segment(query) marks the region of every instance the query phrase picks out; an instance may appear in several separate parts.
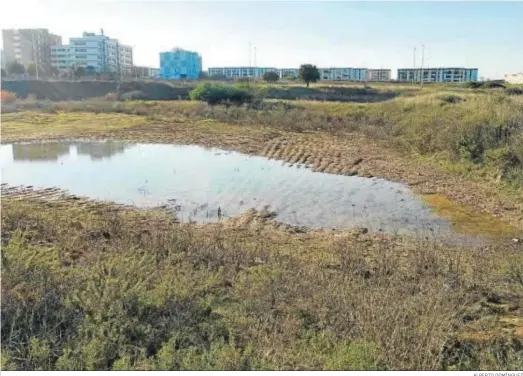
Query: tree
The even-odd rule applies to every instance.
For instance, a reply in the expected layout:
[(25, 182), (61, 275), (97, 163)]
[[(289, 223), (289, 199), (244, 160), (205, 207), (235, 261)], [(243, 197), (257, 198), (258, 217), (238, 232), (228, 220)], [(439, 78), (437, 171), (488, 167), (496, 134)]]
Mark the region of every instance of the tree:
[(7, 74), (6, 70), (2, 68), (1, 71), (1, 77), (3, 78), (7, 76)]
[(309, 83), (318, 81), (320, 78), (320, 74), (318, 69), (315, 65), (309, 64), (304, 64), (300, 66), (299, 73), (300, 78), (305, 82), (306, 82), (307, 87), (309, 87)]
[(88, 65), (85, 69), (85, 73), (88, 75), (94, 75), (96, 73), (95, 68), (94, 66)]
[(75, 68), (74, 69), (74, 76), (77, 77), (82, 77), (86, 75), (86, 70), (83, 66), (79, 66)]
[(270, 83), (273, 82), (277, 82), (279, 79), (279, 74), (276, 72), (268, 71), (270, 72), (265, 72), (263, 76), (263, 80)]
[(20, 63), (16, 61), (14, 61), (7, 65), (7, 70), (9, 74), (24, 74), (25, 72), (25, 67)]
[(202, 80), (204, 80), (208, 78), (208, 74), (204, 71), (201, 71), (199, 75), (199, 79)]
[(27, 67), (27, 72), (31, 77), (35, 77), (37, 72), (37, 67), (35, 63), (30, 63)]

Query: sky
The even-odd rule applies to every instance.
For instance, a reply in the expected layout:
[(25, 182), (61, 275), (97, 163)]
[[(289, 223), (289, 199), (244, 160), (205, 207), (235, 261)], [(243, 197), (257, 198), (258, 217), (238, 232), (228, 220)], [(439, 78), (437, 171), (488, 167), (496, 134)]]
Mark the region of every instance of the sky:
[(48, 28), (51, 32), (62, 36), (64, 44), (72, 37), (81, 36), (83, 31), (98, 32), (102, 27), (105, 34), (134, 47), (134, 64), (159, 67), (159, 51), (166, 51), (176, 46), (200, 52), (204, 68), (224, 66), (246, 66), (251, 65), (281, 68), (293, 68), (305, 63), (315, 64), (319, 67), (358, 67), (391, 69), (395, 78), (397, 68), (411, 68), (414, 63), (414, 48), (416, 48), (416, 67), (421, 65), (424, 44), (424, 67), (444, 66), (478, 68), (480, 77), (501, 78), (507, 73), (523, 72), (523, 2), (323, 2), (275, 1), (197, 2), (153, 1), (3, 0), (0, 15), (0, 28)]

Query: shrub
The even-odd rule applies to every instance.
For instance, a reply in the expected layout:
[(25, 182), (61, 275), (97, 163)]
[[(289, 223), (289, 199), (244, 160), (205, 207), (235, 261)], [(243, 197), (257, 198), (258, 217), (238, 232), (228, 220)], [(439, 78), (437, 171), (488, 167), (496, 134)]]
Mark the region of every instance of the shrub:
[(189, 96), (191, 100), (198, 100), (205, 101), (209, 104), (213, 105), (221, 103), (232, 103), (238, 105), (251, 102), (253, 101), (254, 95), (252, 91), (248, 86), (243, 85), (229, 85), (221, 83), (216, 83), (204, 82), (199, 84), (190, 92)]
[(269, 82), (277, 82), (279, 79), (279, 74), (276, 72), (269, 71), (269, 72), (264, 73), (263, 78), (264, 81)]
[(464, 100), (460, 96), (454, 95), (444, 95), (440, 97), (442, 104), (447, 104), (458, 103)]
[(16, 95), (13, 93), (8, 91), (2, 90), (0, 96), (1, 94), (1, 101), (3, 104), (7, 104), (12, 103), (16, 100)]
[(506, 94), (509, 95), (523, 95), (523, 88), (506, 88), (505, 91)]

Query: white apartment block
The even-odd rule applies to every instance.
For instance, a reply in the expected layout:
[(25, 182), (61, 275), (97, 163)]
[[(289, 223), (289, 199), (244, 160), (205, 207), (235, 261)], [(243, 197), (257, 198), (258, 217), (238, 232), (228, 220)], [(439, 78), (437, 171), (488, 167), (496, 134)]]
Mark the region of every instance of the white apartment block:
[(51, 52), (52, 65), (62, 71), (69, 71), (75, 67), (83, 66), (89, 73), (113, 73), (124, 76), (131, 76), (133, 72), (133, 54), (131, 46), (120, 44), (118, 40), (103, 35), (103, 30), (101, 35), (84, 32), (82, 37), (76, 38), (70, 38), (69, 45), (56, 46), (52, 47)]
[(297, 68), (282, 68), (284, 69), (279, 69), (280, 77), (282, 79), (286, 77), (290, 77), (297, 78), (299, 75), (299, 69)]
[(478, 81), (478, 68), (472, 68), (446, 67), (442, 68), (416, 68), (398, 69), (397, 81), (424, 82), (453, 82), (457, 83), (462, 82), (471, 82)]
[(275, 68), (265, 67), (222, 67), (218, 68), (208, 68), (208, 76), (216, 76), (223, 77), (231, 79), (246, 78), (262, 78), (266, 72), (274, 72), (279, 73), (279, 70)]
[(368, 78), (369, 81), (390, 81), (391, 79), (391, 70), (389, 69), (369, 69)]
[(523, 73), (515, 73), (513, 74), (506, 74), (505, 77), (505, 81), (510, 84), (523, 84)]
[[(391, 77), (391, 70), (387, 69), (348, 68), (319, 68), (320, 80), (339, 81), (390, 81)], [(261, 78), (265, 72), (272, 71), (278, 73), (281, 79), (287, 77), (292, 77), (297, 78), (299, 75), (299, 68), (285, 68), (281, 69), (271, 68), (249, 67), (225, 67), (221, 68), (208, 68), (208, 76), (219, 76), (232, 79), (244, 77)]]

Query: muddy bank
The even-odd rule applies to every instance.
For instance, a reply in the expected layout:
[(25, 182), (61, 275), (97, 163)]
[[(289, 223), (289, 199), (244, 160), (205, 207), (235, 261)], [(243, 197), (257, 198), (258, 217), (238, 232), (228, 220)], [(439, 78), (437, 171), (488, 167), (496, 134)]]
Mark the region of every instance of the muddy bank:
[(406, 157), (384, 145), (357, 134), (351, 134), (343, 137), (316, 133), (304, 133), (300, 134), (278, 131), (267, 128), (247, 128), (225, 125), (214, 122), (157, 122), (142, 124), (137, 121), (137, 125), (132, 125), (127, 128), (107, 130), (102, 127), (85, 130), (81, 128), (67, 129), (40, 130), (36, 133), (23, 135), (17, 130), (13, 132), (9, 130), (3, 132), (3, 142), (76, 139), (93, 140), (123, 140), (131, 142), (189, 144), (233, 150), (248, 154), (267, 157), (291, 163), (309, 164), (314, 171), (344, 175), (356, 175), (364, 177), (377, 177), (409, 185), (417, 193), (423, 195), (441, 195), (460, 205), (464, 205), (480, 212), (489, 214), (508, 222), (523, 234), (523, 202), (502, 197), (499, 193), (499, 187), (494, 183), (479, 183), (448, 173), (438, 171), (435, 165)]

